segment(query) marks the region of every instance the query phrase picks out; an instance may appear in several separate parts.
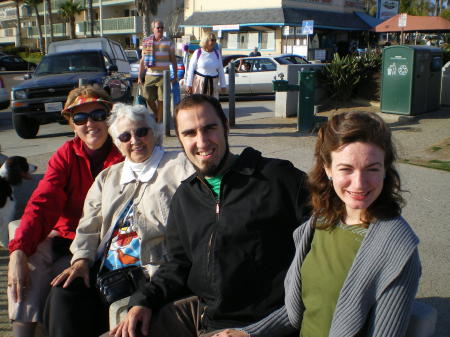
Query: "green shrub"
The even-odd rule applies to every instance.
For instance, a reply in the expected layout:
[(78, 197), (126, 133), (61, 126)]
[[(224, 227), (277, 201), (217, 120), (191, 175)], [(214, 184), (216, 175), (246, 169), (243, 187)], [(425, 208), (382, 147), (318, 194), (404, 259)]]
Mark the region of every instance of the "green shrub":
[(345, 101), (354, 96), (357, 91), (361, 86), (366, 85), (368, 80), (373, 78), (374, 74), (380, 71), (381, 65), (381, 54), (374, 52), (370, 52), (360, 56), (356, 56), (348, 55), (341, 58), (336, 52), (330, 64), (326, 65), (319, 75), (319, 79), (324, 85), (330, 97), (339, 101)]
[(5, 53), (9, 55), (18, 55), (21, 53), (31, 53), (38, 52), (38, 50), (23, 46), (19, 47), (16, 47), (12, 45), (10, 45), (3, 47), (2, 50)]
[(21, 57), (26, 61), (38, 64), (41, 60), (43, 56), (42, 55), (40, 52), (30, 52), (32, 53), (26, 52), (19, 52), (17, 55)]

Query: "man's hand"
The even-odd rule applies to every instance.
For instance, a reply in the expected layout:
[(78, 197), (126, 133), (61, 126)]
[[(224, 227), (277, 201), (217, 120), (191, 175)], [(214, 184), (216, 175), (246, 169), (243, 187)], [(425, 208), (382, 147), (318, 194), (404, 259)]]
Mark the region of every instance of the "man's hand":
[(8, 268), (8, 286), (10, 289), (12, 296), (14, 302), (21, 302), (24, 298), (24, 293), (29, 281), (29, 274), (28, 259), (25, 253), (21, 250), (15, 250), (10, 254), (10, 258)]
[(243, 331), (231, 329), (227, 329), (213, 335), (212, 337), (249, 337), (249, 335)]
[(125, 319), (116, 327), (110, 331), (109, 335), (116, 337), (137, 337), (135, 332), (139, 322), (141, 327), (140, 332), (143, 336), (148, 336), (151, 317), (152, 315), (152, 310), (146, 307), (140, 306), (133, 306), (129, 311)]
[(186, 86), (185, 92), (187, 93), (185, 94), (192, 94), (192, 86)]
[(73, 280), (79, 277), (83, 278), (86, 287), (89, 287), (89, 264), (87, 259), (77, 259), (70, 267), (66, 269), (53, 279), (50, 284), (54, 287), (64, 282), (63, 288), (67, 288)]

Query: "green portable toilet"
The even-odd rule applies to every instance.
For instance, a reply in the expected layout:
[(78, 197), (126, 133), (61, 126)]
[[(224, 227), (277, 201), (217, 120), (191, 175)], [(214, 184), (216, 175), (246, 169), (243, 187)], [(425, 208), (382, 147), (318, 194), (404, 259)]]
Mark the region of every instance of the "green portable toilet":
[(381, 111), (387, 113), (410, 115), (415, 115), (438, 109), (439, 108), (442, 61), (442, 51), (440, 48), (424, 46), (403, 46), (393, 46), (384, 48), (383, 52), (382, 73), (381, 102)]

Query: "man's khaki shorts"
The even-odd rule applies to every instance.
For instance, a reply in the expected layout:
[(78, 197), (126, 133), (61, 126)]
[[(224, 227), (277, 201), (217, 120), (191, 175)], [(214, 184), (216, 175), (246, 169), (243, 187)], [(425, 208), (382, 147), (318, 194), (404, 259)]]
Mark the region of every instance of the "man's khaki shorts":
[(145, 81), (143, 91), (144, 97), (149, 101), (163, 101), (163, 76), (145, 75)]

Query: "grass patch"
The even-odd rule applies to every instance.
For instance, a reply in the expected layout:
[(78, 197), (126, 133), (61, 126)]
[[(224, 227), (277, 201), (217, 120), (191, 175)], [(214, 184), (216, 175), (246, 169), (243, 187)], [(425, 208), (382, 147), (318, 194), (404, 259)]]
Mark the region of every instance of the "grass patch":
[(442, 147), (438, 146), (432, 146), (431, 149), (432, 152), (436, 152), (437, 151), (442, 150)]
[(400, 162), (429, 168), (447, 171), (450, 172), (450, 161), (432, 160), (427, 161), (423, 160), (417, 160), (401, 159)]

